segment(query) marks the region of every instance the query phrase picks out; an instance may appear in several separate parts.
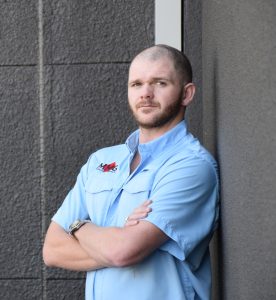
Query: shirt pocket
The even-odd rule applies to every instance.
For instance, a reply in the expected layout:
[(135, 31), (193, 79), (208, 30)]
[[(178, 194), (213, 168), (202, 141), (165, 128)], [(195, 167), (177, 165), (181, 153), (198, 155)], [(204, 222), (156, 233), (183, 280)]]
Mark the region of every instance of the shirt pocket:
[(88, 181), (85, 185), (85, 190), (86, 202), (88, 211), (91, 221), (97, 225), (102, 225), (103, 223), (111, 201), (113, 190), (114, 185), (114, 181), (110, 178), (104, 178), (95, 176), (95, 177)]
[(142, 201), (147, 200), (150, 195), (150, 193), (152, 188), (154, 177), (154, 173), (149, 173), (143, 172), (138, 174), (123, 186), (123, 188), (126, 194), (127, 194), (131, 197), (135, 197), (135, 202), (140, 204), (141, 202)]
[(124, 226), (125, 218), (129, 216), (134, 210), (136, 208), (140, 206), (145, 200), (149, 199), (150, 194), (153, 180), (153, 175), (142, 172), (136, 175), (129, 181), (122, 186), (122, 192), (120, 196), (120, 199), (117, 204), (116, 216), (114, 218), (114, 225), (119, 226)]

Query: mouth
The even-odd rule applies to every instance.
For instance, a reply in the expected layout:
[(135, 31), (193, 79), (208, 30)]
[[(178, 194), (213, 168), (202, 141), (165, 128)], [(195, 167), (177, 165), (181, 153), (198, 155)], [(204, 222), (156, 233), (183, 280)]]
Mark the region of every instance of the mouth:
[(136, 105), (136, 107), (137, 109), (142, 108), (154, 108), (159, 107), (159, 105), (152, 103), (140, 103)]

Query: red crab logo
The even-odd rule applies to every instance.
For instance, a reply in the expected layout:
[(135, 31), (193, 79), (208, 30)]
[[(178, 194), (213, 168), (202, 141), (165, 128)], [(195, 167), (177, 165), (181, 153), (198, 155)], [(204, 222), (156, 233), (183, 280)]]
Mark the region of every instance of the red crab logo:
[(106, 164), (101, 163), (97, 168), (97, 170), (99, 170), (103, 172), (114, 172), (116, 171), (118, 166), (117, 167), (116, 162), (112, 162), (114, 163)]

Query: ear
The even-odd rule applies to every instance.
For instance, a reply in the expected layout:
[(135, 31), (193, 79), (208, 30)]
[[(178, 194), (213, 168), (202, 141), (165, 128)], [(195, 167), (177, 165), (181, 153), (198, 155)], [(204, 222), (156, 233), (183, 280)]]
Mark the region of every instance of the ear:
[(193, 99), (195, 94), (196, 88), (194, 84), (195, 83), (189, 83), (185, 85), (183, 89), (183, 94), (182, 105), (186, 107), (187, 106), (191, 103)]

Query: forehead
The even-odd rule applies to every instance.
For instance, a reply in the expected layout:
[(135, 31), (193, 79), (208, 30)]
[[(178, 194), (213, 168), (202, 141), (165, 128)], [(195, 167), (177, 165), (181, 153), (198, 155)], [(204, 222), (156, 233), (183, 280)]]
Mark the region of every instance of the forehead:
[(174, 67), (173, 63), (171, 59), (165, 56), (166, 57), (161, 57), (156, 59), (152, 59), (145, 57), (141, 56), (143, 57), (139, 57), (135, 58), (131, 64), (129, 71), (129, 80), (148, 79), (146, 78), (159, 77), (157, 78), (164, 77), (170, 77), (168, 78), (173, 79), (177, 78), (177, 73)]

